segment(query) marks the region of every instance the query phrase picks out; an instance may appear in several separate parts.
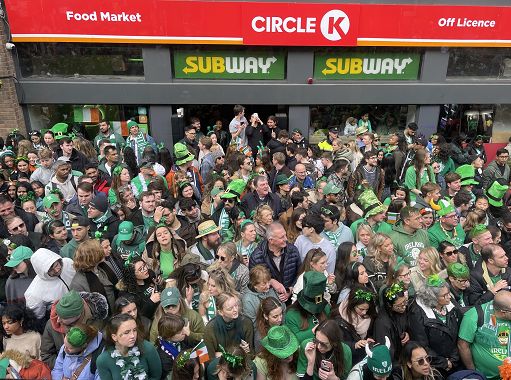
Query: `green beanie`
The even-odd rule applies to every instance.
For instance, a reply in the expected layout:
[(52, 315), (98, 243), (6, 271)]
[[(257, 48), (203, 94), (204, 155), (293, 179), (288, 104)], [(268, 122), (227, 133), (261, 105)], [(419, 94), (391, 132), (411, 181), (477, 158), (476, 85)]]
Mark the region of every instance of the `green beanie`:
[(367, 363), (368, 369), (374, 374), (380, 377), (388, 376), (392, 370), (392, 360), (388, 346), (390, 346), (390, 343), (388, 337), (385, 337), (385, 345), (378, 345), (374, 346), (372, 350), (369, 349), (369, 345), (366, 345)]
[(476, 237), (486, 232), (488, 232), (486, 225), (482, 224), (478, 224), (472, 228), (469, 234), (469, 237), (472, 238)]
[(68, 332), (66, 335), (67, 340), (69, 344), (75, 348), (77, 348), (81, 347), (87, 343), (87, 335), (83, 330), (78, 327), (72, 327)]
[(56, 306), (56, 311), (58, 316), (62, 319), (66, 319), (78, 317), (80, 316), (84, 308), (83, 301), (78, 292), (72, 290), (64, 295), (58, 302)]

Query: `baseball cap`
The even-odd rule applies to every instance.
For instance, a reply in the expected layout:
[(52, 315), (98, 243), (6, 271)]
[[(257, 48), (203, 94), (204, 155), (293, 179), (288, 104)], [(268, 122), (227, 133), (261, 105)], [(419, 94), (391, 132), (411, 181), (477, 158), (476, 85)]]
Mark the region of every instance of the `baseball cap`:
[(46, 208), (50, 208), (52, 204), (56, 203), (60, 203), (61, 201), (58, 195), (54, 194), (50, 194), (43, 198), (43, 207)]
[(181, 297), (179, 291), (176, 287), (171, 287), (164, 289), (164, 290), (161, 294), (161, 306), (164, 308), (169, 306), (173, 306), (178, 305)]
[(121, 241), (127, 241), (131, 239), (133, 235), (134, 226), (132, 222), (130, 221), (124, 221), (119, 225), (118, 234), (118, 240)]
[(24, 246), (18, 246), (12, 253), (9, 260), (4, 266), (13, 268), (20, 264), (23, 261), (30, 258), (33, 254), (33, 250), (29, 248)]

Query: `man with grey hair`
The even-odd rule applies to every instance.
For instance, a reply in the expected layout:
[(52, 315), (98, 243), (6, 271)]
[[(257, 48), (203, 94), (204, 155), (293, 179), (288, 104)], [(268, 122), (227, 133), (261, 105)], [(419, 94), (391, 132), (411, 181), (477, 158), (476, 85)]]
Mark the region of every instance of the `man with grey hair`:
[(282, 209), (280, 198), (275, 194), (270, 192), (270, 187), (268, 182), (268, 178), (264, 175), (260, 175), (255, 177), (253, 182), (255, 189), (254, 191), (246, 194), (242, 201), (241, 205), (247, 217), (250, 217), (251, 213), (260, 205), (265, 204), (269, 205), (273, 211), (273, 219), (276, 220), (283, 210)]
[(492, 380), (500, 378), (498, 367), (502, 364), (503, 360), (511, 355), (509, 342), (511, 327), (511, 293), (505, 289), (496, 294), (493, 300), (484, 304), (475, 306), (466, 312), (461, 323), (458, 335), (458, 348), (462, 362), (467, 369), (476, 370), (484, 374), (486, 378)]
[(288, 243), (286, 231), (281, 223), (277, 222), (273, 222), (267, 229), (266, 239), (259, 244), (250, 257), (249, 264), (250, 269), (257, 265), (263, 265), (270, 271), (272, 279), (270, 284), (278, 294), (281, 301), (285, 303), (292, 293), (292, 289), (296, 281), (301, 261), (299, 253), (296, 247), (292, 244)]

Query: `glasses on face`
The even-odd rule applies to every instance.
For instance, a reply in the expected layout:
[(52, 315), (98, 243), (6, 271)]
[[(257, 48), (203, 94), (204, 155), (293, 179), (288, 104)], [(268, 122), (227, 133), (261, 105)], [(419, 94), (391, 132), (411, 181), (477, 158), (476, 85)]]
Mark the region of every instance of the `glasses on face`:
[(498, 157), (501, 159), (508, 159), (509, 157), (509, 155), (499, 155)]
[(217, 160), (224, 159), (224, 156), (221, 156), (216, 158)]
[(232, 198), (228, 198), (224, 200), (224, 203), (235, 203), (234, 199)]
[(440, 295), (437, 297), (441, 298), (448, 299), (450, 298), (450, 294), (449, 292), (443, 295)]
[(22, 223), (17, 226), (15, 226), (11, 228), (13, 232), (14, 231), (17, 231), (25, 227), (25, 223), (22, 222)]
[(411, 271), (407, 271), (409, 272), (406, 272), (397, 276), (399, 277), (397, 278), (408, 277), (411, 275)]
[(469, 279), (455, 278), (455, 280), (462, 284), (465, 284), (469, 282)]
[(431, 357), (429, 356), (425, 356), (427, 357), (420, 358), (416, 360), (412, 361), (415, 362), (421, 366), (425, 365), (427, 363), (431, 363)]
[(457, 249), (455, 249), (451, 251), (445, 251), (444, 254), (449, 257), (454, 256), (452, 255), (457, 255), (459, 253)]

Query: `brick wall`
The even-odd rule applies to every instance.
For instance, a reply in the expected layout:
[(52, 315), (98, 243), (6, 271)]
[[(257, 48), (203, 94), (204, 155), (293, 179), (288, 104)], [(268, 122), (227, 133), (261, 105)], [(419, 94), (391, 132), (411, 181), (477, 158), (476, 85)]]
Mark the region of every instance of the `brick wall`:
[[(23, 115), (22, 110), (18, 102), (18, 98), (16, 92), (14, 79), (10, 78), (3, 78), (0, 79), (2, 83), (0, 89), (0, 136), (5, 137), (13, 129), (18, 128), (22, 134), (26, 134), (26, 128)], [(5, 25), (0, 19), (0, 77), (11, 76), (9, 75), (15, 76), (15, 72), (13, 58), (13, 53), (5, 48), (7, 40)]]

